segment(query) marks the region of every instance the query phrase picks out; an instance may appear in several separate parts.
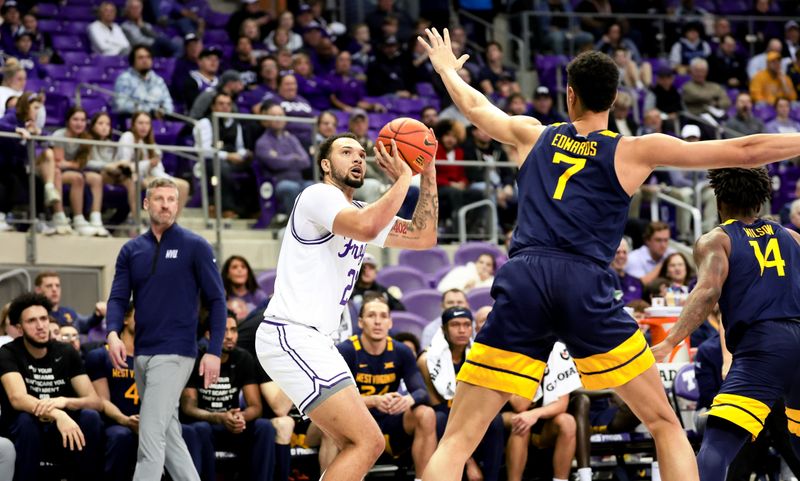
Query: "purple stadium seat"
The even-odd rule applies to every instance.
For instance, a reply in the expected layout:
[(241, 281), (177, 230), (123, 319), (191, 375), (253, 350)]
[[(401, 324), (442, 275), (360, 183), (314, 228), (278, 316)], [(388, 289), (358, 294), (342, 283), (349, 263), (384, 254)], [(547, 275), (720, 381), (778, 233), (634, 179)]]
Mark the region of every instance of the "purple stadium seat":
[(392, 325), (393, 323), (392, 332), (395, 334), (403, 332), (410, 333), (420, 339), (424, 327), (430, 322), (416, 314), (405, 311), (394, 311), (391, 313)]
[(473, 262), (482, 254), (487, 253), (493, 255), (495, 259), (502, 258), (507, 258), (507, 256), (497, 245), (481, 242), (467, 242), (459, 247), (454, 255), (454, 265), (464, 265), (469, 262)]
[(67, 65), (51, 64), (47, 64), (42, 66), (47, 73), (47, 75), (50, 79), (57, 80), (67, 79), (72, 78), (73, 72), (72, 66)]
[(211, 28), (224, 28), (226, 25), (230, 17), (230, 15), (213, 11), (209, 9), (207, 13), (205, 18), (207, 26)]
[(78, 35), (52, 35), (53, 48), (58, 51), (79, 51), (83, 52), (87, 51), (88, 42), (84, 36)]
[(59, 52), (66, 65), (88, 65), (92, 63), (92, 57), (88, 54), (84, 52), (80, 51), (69, 51), (65, 52)]
[[(369, 121), (372, 128), (379, 130), (386, 124), (397, 118), (397, 115), (390, 113), (371, 113)], [(414, 117), (418, 117), (418, 111), (416, 114), (410, 115)]]
[(49, 81), (45, 79), (41, 79), (33, 77), (26, 80), (25, 90), (30, 91), (37, 92), (41, 90), (46, 90), (46, 88), (49, 83)]
[(441, 306), (441, 298), (442, 294), (437, 290), (433, 289), (427, 289), (425, 290), (419, 290), (408, 294), (403, 297), (402, 301), (405, 306), (407, 311), (418, 315), (424, 319), (433, 320), (440, 316), (442, 311)]
[(256, 277), (257, 283), (260, 289), (262, 289), (270, 297), (274, 292), (274, 287), (276, 275), (276, 269), (272, 269), (259, 273)]
[(725, 15), (726, 14), (736, 14), (745, 13), (749, 11), (753, 2), (746, 0), (726, 0), (719, 2), (718, 13)]
[(61, 31), (62, 27), (62, 23), (58, 20), (44, 19), (39, 19), (37, 23), (37, 28), (40, 32), (47, 33), (56, 33)]
[(237, 100), (237, 105), (245, 108), (241, 111), (250, 112), (252, 107), (260, 102), (264, 95), (264, 91), (258, 89), (253, 90), (249, 90), (242, 92), (239, 96)]
[(494, 304), (494, 300), (490, 294), (491, 288), (487, 287), (483, 287), (481, 288), (474, 288), (467, 293), (467, 298), (470, 308), (475, 311), (485, 306), (491, 306)]
[(417, 84), (417, 94), (421, 97), (438, 97), (434, 89), (432, 84), (428, 82), (421, 82)]
[(763, 103), (756, 103), (753, 107), (753, 115), (757, 118), (765, 122), (773, 119), (776, 115), (774, 107), (771, 105)]
[(106, 69), (100, 66), (92, 65), (85, 65), (77, 68), (74, 74), (73, 78), (81, 82), (96, 84), (109, 78), (106, 72)]
[(63, 126), (64, 117), (69, 107), (69, 101), (66, 95), (54, 92), (52, 93), (47, 93), (45, 100), (45, 104), (47, 111), (46, 126)]
[(119, 56), (108, 56), (93, 54), (91, 60), (91, 64), (94, 65), (101, 66), (107, 69), (110, 68), (122, 68), (124, 69), (129, 67), (128, 57), (123, 55)]
[(690, 80), (690, 76), (686, 74), (676, 74), (675, 76), (674, 85), (676, 89), (680, 90), (683, 85)]
[(675, 397), (679, 397), (691, 401), (697, 401), (699, 398), (699, 391), (696, 380), (694, 368), (694, 364), (686, 364), (679, 369), (673, 382), (673, 392)]
[(337, 119), (337, 125), (339, 128), (343, 127), (346, 129), (349, 119), (350, 114), (347, 112), (339, 110), (332, 110)]
[(57, 5), (48, 3), (39, 3), (35, 8), (36, 16), (43, 18), (52, 18), (57, 17), (59, 13), (59, 9)]
[(451, 264), (448, 254), (445, 250), (438, 246), (430, 249), (421, 251), (411, 250), (404, 250), (400, 252), (398, 260), (398, 265), (415, 268), (421, 272), (429, 274), (433, 274), (443, 267), (449, 267)]
[(86, 98), (81, 98), (81, 107), (87, 112), (90, 117), (99, 112), (103, 111), (107, 112), (110, 111), (109, 104), (106, 98), (94, 97), (90, 97)]
[[(538, 73), (540, 84), (548, 87), (553, 92), (561, 92), (563, 89), (563, 85), (557, 85), (557, 69), (564, 69), (568, 61), (567, 57), (563, 55), (538, 55), (536, 58), (536, 69)], [(562, 75), (562, 83), (566, 83), (566, 75)]]
[(176, 145), (178, 140), (179, 135), (184, 126), (184, 122), (168, 121), (161, 121), (155, 120), (153, 123), (153, 130), (156, 142), (165, 145)]
[(454, 266), (447, 265), (441, 268), (434, 273), (429, 276), (432, 288), (436, 288), (443, 278), (452, 270)]
[(388, 266), (383, 268), (378, 272), (376, 281), (380, 284), (388, 288), (394, 286), (398, 287), (405, 295), (414, 291), (429, 288), (429, 283), (427, 277), (415, 268), (399, 266)]
[(65, 5), (59, 9), (59, 16), (63, 18), (68, 19), (71, 21), (76, 21), (90, 22), (96, 19), (96, 15), (94, 7), (85, 5)]
[(396, 98), (391, 101), (390, 110), (391, 110), (400, 114), (406, 115), (410, 114), (414, 116), (419, 116), (420, 111), (426, 104), (425, 100), (418, 98)]
[(203, 40), (204, 44), (214, 45), (221, 44), (226, 44), (230, 42), (229, 37), (227, 33), (224, 29), (209, 29), (204, 33)]
[(67, 35), (77, 35), (88, 34), (88, 30), (89, 22), (75, 21), (71, 21), (62, 23), (61, 33)]

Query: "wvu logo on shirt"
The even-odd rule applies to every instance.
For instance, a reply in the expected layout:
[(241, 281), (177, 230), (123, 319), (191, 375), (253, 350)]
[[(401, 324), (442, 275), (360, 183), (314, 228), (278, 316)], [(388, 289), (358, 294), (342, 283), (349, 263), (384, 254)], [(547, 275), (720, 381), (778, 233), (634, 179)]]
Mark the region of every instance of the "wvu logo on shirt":
[(165, 258), (170, 259), (177, 259), (178, 255), (178, 249), (168, 249), (165, 254)]
[(385, 362), (384, 365), (384, 369), (394, 369), (394, 363), (390, 361), (391, 362)]

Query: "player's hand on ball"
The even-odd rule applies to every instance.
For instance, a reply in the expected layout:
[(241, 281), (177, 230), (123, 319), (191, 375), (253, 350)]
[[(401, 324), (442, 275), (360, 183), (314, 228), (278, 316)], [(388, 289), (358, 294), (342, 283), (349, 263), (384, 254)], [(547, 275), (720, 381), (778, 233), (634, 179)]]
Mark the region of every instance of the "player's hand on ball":
[(409, 165), (400, 157), (395, 141), (391, 139), (390, 152), (386, 150), (386, 147), (382, 141), (379, 141), (375, 147), (375, 156), (379, 166), (390, 178), (394, 182), (403, 175), (412, 176), (412, 171)]
[(427, 42), (422, 36), (418, 36), (418, 41), (422, 44), (426, 51), (436, 72), (441, 74), (445, 70), (451, 69), (457, 71), (462, 68), (469, 57), (466, 53), (459, 58), (455, 57), (452, 48), (448, 28), (443, 29), (443, 37), (436, 28), (425, 29), (427, 37)]
[(427, 177), (435, 176), (436, 172), (435, 163), (435, 153), (438, 152), (438, 138), (437, 140), (432, 127), (430, 130), (431, 138), (435, 139), (435, 144), (433, 148), (434, 155), (432, 161), (426, 164), (424, 169), (420, 174)]

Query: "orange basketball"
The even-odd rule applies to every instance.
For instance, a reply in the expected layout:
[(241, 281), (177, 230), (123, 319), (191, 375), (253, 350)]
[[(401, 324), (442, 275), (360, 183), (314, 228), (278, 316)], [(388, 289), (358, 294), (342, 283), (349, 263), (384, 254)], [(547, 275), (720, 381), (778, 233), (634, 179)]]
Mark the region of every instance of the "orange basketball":
[(394, 139), (401, 158), (407, 162), (415, 175), (422, 172), (427, 165), (432, 161), (436, 153), (436, 140), (429, 128), (421, 122), (411, 118), (398, 118), (383, 126), (376, 141), (382, 141), (388, 152), (391, 148), (391, 140)]

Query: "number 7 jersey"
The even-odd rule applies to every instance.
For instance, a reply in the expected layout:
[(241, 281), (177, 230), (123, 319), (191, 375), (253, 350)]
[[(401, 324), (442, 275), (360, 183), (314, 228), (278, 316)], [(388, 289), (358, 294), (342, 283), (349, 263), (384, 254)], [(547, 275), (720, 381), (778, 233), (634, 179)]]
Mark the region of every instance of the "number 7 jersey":
[(519, 171), (518, 178), (519, 193), (518, 226), (514, 231), (510, 251), (511, 255), (523, 248), (553, 249), (587, 257), (604, 266), (610, 264), (622, 237), (631, 199), (619, 183), (615, 168), (615, 157), (619, 134), (606, 130), (592, 132), (585, 137), (578, 134), (572, 123), (557, 123), (549, 126), (544, 130)]
[(784, 228), (778, 224), (760, 219), (750, 225), (731, 219), (720, 226), (730, 238), (731, 245), (728, 276), (724, 284), (719, 302), (723, 324), (726, 330), (726, 341), (729, 350), (733, 350), (749, 325), (766, 320), (794, 320), (800, 323), (800, 247), (793, 236)]
[[(354, 207), (362, 209), (365, 205), (354, 200), (351, 204), (340, 189), (329, 184), (319, 183), (305, 189), (297, 198), (286, 228), (279, 255), (274, 293), (264, 314), (266, 319), (274, 319), (309, 326), (328, 336), (338, 328), (343, 310), (347, 303), (358, 278), (367, 243), (332, 234), (334, 219), (341, 210)], [(392, 220), (370, 244), (382, 247), (393, 225)]]

